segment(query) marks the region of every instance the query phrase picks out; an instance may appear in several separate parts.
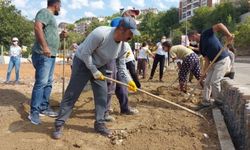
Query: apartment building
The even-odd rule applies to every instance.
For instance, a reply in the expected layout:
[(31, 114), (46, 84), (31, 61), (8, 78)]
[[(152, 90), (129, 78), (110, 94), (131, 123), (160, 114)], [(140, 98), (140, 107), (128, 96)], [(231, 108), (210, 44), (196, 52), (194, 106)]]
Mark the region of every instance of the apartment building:
[(213, 7), (214, 6), (217, 4), (219, 4), (221, 0), (180, 0), (179, 5), (179, 16), (180, 22), (187, 20), (193, 16), (194, 14), (194, 10), (200, 7), (205, 6)]

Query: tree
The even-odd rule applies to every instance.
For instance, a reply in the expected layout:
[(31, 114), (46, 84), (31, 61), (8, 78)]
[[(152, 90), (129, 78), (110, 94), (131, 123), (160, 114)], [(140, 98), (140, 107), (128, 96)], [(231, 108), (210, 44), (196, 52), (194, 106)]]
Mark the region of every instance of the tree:
[(249, 17), (246, 22), (240, 23), (237, 27), (235, 34), (235, 44), (236, 46), (241, 48), (243, 49), (247, 48), (245, 49), (249, 49), (250, 45), (250, 35), (249, 37), (250, 33), (250, 17)]
[(85, 37), (84, 35), (74, 32), (69, 32), (68, 35), (67, 42), (69, 46), (73, 44), (74, 43), (80, 44), (80, 43), (84, 41)]
[(160, 36), (165, 35), (169, 35), (171, 29), (172, 29), (176, 28), (179, 24), (179, 12), (177, 8), (170, 8), (168, 11), (164, 12), (162, 16), (158, 19), (159, 21), (159, 26), (158, 28), (160, 33), (159, 34)]
[(105, 26), (106, 25), (107, 27), (108, 23), (106, 21), (102, 22), (99, 21), (98, 18), (92, 18), (92, 20), (87, 29), (86, 34), (87, 35), (91, 32), (96, 28), (100, 26)]
[(240, 0), (238, 3), (238, 7), (236, 7), (236, 10), (238, 17), (243, 14), (249, 12), (250, 10), (249, 0)]
[(155, 41), (157, 37), (156, 37), (157, 21), (158, 23), (157, 15), (153, 13), (150, 12), (148, 13), (144, 16), (143, 17), (143, 18), (140, 24), (139, 29), (140, 30), (142, 35), (150, 35), (148, 40), (153, 41)]
[(209, 21), (209, 18), (213, 10), (211, 7), (201, 7), (195, 10), (194, 11), (194, 15), (191, 19), (192, 28), (200, 32), (205, 29), (211, 26), (212, 25)]
[(211, 14), (211, 15), (208, 20), (209, 21), (213, 24), (211, 25), (218, 23), (222, 23), (231, 28), (230, 29), (230, 30), (234, 30), (237, 20), (237, 16), (236, 9), (232, 4), (233, 3), (223, 3), (221, 4), (216, 6), (216, 7)]
[(21, 15), (21, 12), (16, 9), (15, 6), (11, 5), (10, 1), (6, 0), (7, 1), (2, 1), (0, 4), (0, 30), (0, 45), (4, 45), (6, 51), (11, 43), (12, 36), (13, 37), (18, 37), (21, 45), (29, 46), (28, 47), (28, 51), (30, 51), (32, 43), (34, 42), (33, 23)]
[(183, 35), (183, 32), (180, 31), (180, 29), (175, 29), (173, 30), (173, 34), (172, 41), (173, 45), (176, 45), (181, 44), (181, 35)]
[(75, 25), (73, 24), (68, 24), (66, 27), (67, 31), (72, 32), (74, 31), (75, 27)]

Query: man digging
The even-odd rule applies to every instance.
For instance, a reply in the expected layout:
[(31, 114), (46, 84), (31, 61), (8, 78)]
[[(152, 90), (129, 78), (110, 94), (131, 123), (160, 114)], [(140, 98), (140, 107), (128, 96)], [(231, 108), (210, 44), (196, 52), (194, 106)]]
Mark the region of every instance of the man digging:
[(139, 35), (135, 21), (130, 17), (123, 17), (120, 21), (118, 27), (115, 28), (103, 26), (97, 28), (90, 33), (87, 37), (83, 43), (81, 43), (75, 55), (73, 62), (71, 78), (63, 99), (60, 106), (60, 110), (59, 115), (55, 121), (55, 130), (53, 133), (53, 138), (57, 139), (61, 138), (62, 134), (63, 127), (66, 121), (70, 116), (72, 112), (74, 105), (88, 81), (91, 81), (92, 89), (94, 94), (95, 108), (95, 119), (94, 128), (96, 132), (101, 134), (105, 136), (111, 136), (112, 132), (105, 126), (105, 122), (104, 115), (106, 109), (107, 99), (107, 83), (104, 76), (106, 69), (106, 64), (113, 59), (118, 58), (118, 63), (117, 68), (120, 75), (129, 85), (129, 89), (135, 92), (137, 91), (136, 85), (129, 75), (126, 70), (125, 60), (125, 56), (126, 52), (123, 48), (121, 43), (129, 41), (134, 35)]

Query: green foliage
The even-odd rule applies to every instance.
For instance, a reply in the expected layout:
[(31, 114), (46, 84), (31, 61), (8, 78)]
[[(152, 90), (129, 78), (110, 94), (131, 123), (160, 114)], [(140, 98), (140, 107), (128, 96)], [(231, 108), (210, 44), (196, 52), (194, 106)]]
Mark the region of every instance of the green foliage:
[(84, 42), (85, 36), (82, 34), (81, 34), (74, 32), (68, 32), (68, 35), (66, 39), (65, 38), (65, 42), (64, 39), (61, 39), (60, 44), (60, 50), (63, 50), (64, 48), (64, 43), (65, 45), (65, 49), (69, 49), (73, 43), (77, 43), (79, 45), (83, 40)]
[(138, 41), (141, 42), (146, 41), (150, 43), (152, 42), (155, 43), (160, 40), (160, 39), (163, 35), (168, 36), (171, 30), (177, 27), (179, 23), (178, 16), (178, 9), (176, 8), (171, 8), (171, 9), (165, 12), (161, 12), (157, 14), (151, 13), (152, 12), (140, 16), (141, 20), (140, 27), (139, 25), (139, 30), (140, 30), (142, 35), (139, 38), (138, 36)]
[(71, 32), (74, 31), (75, 27), (75, 25), (73, 24), (68, 24), (66, 27), (67, 31)]
[(21, 15), (21, 12), (16, 9), (15, 6), (11, 5), (10, 2), (11, 1), (5, 1), (1, 3), (0, 8), (0, 33), (0, 45), (3, 45), (5, 48), (7, 51), (11, 42), (12, 37), (18, 37), (19, 41), (19, 44), (23, 45), (28, 46), (28, 50), (30, 51), (30, 47), (31, 47), (34, 41), (33, 28), (33, 22), (30, 21)]
[(158, 19), (159, 21), (159, 26), (158, 24), (159, 32), (161, 32), (157, 34), (160, 36), (165, 35), (169, 35), (171, 29), (172, 29), (176, 28), (179, 24), (179, 12), (177, 8), (170, 8), (168, 11), (164, 12), (160, 18)]
[(249, 17), (246, 22), (242, 23), (240, 23), (237, 27), (235, 34), (235, 45), (238, 47), (245, 48), (249, 48), (250, 46), (250, 35), (249, 37), (250, 33), (250, 17)]
[(116, 13), (111, 16), (105, 17), (107, 18), (105, 19), (110, 21), (114, 18), (122, 16), (120, 14), (120, 13)]
[(181, 29), (177, 29), (173, 30), (173, 31), (172, 35), (173, 33), (172, 40), (173, 45), (181, 44), (181, 35), (185, 34), (179, 30)]
[(235, 25), (237, 20), (237, 16), (236, 9), (232, 4), (233, 3), (223, 3), (221, 4), (216, 6), (214, 10), (212, 11), (211, 16), (210, 16), (208, 21), (209, 21), (213, 24), (211, 25), (218, 23), (222, 23), (227, 26), (230, 27), (231, 30), (235, 28)]
[(74, 43), (80, 44), (85, 38), (85, 36), (81, 34), (74, 32), (69, 32), (68, 35), (67, 41), (69, 44), (70, 46), (73, 42)]
[(192, 24), (191, 25), (190, 21), (185, 21), (181, 23), (180, 22), (178, 29), (184, 34), (186, 34), (186, 29), (187, 31), (187, 32), (191, 30)]
[(209, 7), (201, 7), (199, 8), (194, 11), (194, 15), (191, 19), (192, 28), (198, 31), (201, 31), (207, 28), (212, 26), (212, 24), (209, 20), (210, 17), (213, 10), (213, 8)]
[(91, 32), (96, 28), (100, 26), (108, 26), (109, 25), (108, 22), (104, 21), (105, 22), (100, 22), (97, 18), (93, 18), (91, 23), (89, 25), (87, 29), (86, 35), (87, 35)]
[(236, 8), (237, 16), (238, 14), (237, 18), (238, 17), (243, 14), (249, 12), (250, 10), (249, 0), (240, 0), (239, 3), (239, 7)]
[(140, 24), (139, 29), (140, 30), (142, 35), (151, 35), (146, 37), (148, 37), (147, 41), (148, 40), (152, 41), (156, 39), (157, 25), (159, 17), (158, 19), (157, 16), (157, 15), (153, 13), (149, 12), (151, 13), (147, 13), (143, 18)]

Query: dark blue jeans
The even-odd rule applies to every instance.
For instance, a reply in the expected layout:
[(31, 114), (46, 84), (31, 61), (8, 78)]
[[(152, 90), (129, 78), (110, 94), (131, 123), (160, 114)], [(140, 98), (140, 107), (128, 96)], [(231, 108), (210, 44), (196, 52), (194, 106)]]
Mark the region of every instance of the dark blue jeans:
[(19, 76), (20, 62), (20, 57), (18, 56), (11, 56), (10, 59), (8, 67), (6, 81), (8, 82), (10, 79), (11, 72), (14, 67), (15, 67), (16, 79), (15, 81), (19, 81)]
[(55, 63), (55, 58), (50, 58), (41, 54), (33, 53), (32, 56), (32, 62), (35, 69), (35, 81), (32, 93), (31, 104), (31, 113), (35, 112), (40, 112), (47, 109), (49, 105), (49, 98), (51, 93), (52, 87), (53, 78)]
[[(110, 108), (111, 104), (112, 94), (115, 89), (115, 92), (116, 96), (119, 101), (120, 105), (120, 110), (121, 112), (125, 112), (128, 111), (128, 92), (127, 87), (123, 86), (119, 84), (116, 84), (113, 82), (108, 81), (108, 90), (107, 101), (106, 112), (108, 112)], [(112, 74), (108, 77), (110, 77), (119, 81), (122, 81), (122, 79), (117, 71), (116, 66), (116, 62), (117, 61), (113, 60), (106, 65), (108, 70), (112, 71)]]

